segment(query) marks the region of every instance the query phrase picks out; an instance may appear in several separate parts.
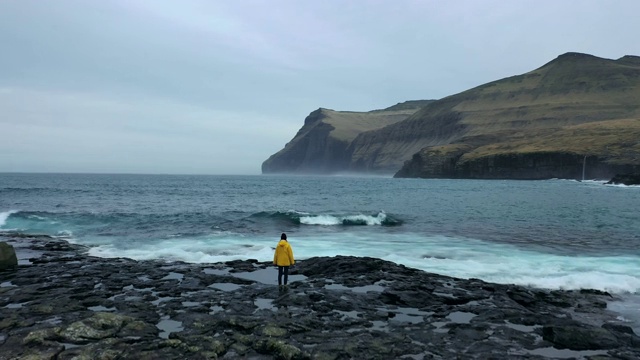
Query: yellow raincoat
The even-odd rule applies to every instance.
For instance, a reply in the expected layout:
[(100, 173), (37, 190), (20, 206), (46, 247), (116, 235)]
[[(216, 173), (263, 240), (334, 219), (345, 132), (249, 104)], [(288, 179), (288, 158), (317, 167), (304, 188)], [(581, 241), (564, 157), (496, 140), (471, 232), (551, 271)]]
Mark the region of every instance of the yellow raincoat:
[(295, 261), (292, 249), (288, 241), (281, 239), (276, 247), (273, 263), (278, 266), (289, 266), (294, 265)]

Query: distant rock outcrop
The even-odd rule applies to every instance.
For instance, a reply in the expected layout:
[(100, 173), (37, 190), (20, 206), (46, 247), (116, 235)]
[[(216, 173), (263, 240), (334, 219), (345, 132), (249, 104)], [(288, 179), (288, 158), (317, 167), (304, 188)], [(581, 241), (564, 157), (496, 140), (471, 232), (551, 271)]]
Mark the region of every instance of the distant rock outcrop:
[(459, 160), (464, 154), (460, 151), (445, 152), (438, 148), (425, 148), (418, 153), (399, 170), (395, 177), (455, 178), (536, 180), (557, 178), (566, 179), (604, 179), (610, 177), (611, 172), (622, 171), (631, 171), (638, 166), (609, 164), (594, 156), (588, 157), (578, 154), (567, 152), (538, 152), (497, 154), (464, 161)]
[(325, 174), (352, 171), (365, 171), (395, 173), (401, 164), (397, 160), (389, 165), (380, 160), (375, 166), (365, 166), (370, 152), (363, 151), (352, 143), (364, 132), (380, 129), (405, 119), (431, 101), (407, 101), (385, 109), (366, 112), (358, 112), (336, 111), (328, 109), (320, 108), (310, 113), (306, 118), (303, 126), (289, 143), (280, 151), (273, 155), (262, 164), (262, 170), (263, 174), (274, 173), (314, 173)]
[[(340, 171), (394, 173), (396, 177), (484, 178), (529, 179), (560, 178), (611, 178), (615, 173), (640, 172), (640, 56), (625, 56), (615, 61), (585, 54), (567, 53), (533, 71), (493, 82), (435, 101), (419, 103), (419, 107), (383, 121), (380, 111), (364, 113), (332, 112), (322, 109), (311, 114), (293, 140), (263, 164), (263, 173), (312, 171), (318, 173), (332, 173)], [(369, 123), (363, 119), (377, 113), (378, 121)], [(339, 136), (339, 129), (351, 129), (347, 136)], [(381, 112), (401, 111), (396, 105)]]
[(611, 184), (632, 185), (640, 185), (640, 173), (632, 174), (630, 173), (626, 173), (628, 174), (618, 174), (613, 177), (607, 184)]

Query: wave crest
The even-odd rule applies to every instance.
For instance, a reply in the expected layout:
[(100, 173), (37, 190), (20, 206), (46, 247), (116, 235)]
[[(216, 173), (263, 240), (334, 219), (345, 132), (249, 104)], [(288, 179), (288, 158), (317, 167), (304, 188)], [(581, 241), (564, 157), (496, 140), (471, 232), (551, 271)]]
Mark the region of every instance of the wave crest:
[(251, 215), (250, 218), (265, 218), (277, 220), (299, 225), (335, 226), (339, 225), (348, 226), (394, 226), (401, 225), (402, 221), (392, 217), (381, 211), (374, 215), (356, 214), (341, 215), (333, 214), (314, 214), (302, 212), (294, 210), (289, 211), (261, 212)]
[(382, 211), (375, 215), (367, 215), (361, 214), (340, 216), (325, 214), (304, 216), (300, 218), (300, 223), (307, 225), (322, 225), (327, 226), (344, 225), (348, 226), (352, 225), (371, 226), (390, 226), (401, 225), (400, 221), (390, 217)]
[(6, 212), (0, 212), (0, 227), (4, 226), (5, 225), (8, 218), (13, 214), (17, 213), (19, 211), (15, 210), (10, 210)]

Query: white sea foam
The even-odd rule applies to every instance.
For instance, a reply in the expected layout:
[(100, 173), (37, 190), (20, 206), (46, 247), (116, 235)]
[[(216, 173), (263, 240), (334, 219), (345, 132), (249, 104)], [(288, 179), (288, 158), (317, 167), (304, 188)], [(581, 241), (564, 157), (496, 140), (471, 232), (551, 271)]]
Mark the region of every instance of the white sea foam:
[(640, 257), (636, 256), (591, 257), (585, 256), (567, 256), (522, 250), (510, 245), (490, 243), (469, 239), (437, 239), (429, 245), (414, 247), (413, 254), (409, 251), (403, 251), (383, 256), (385, 259), (427, 271), (462, 278), (478, 278), (489, 282), (530, 286), (551, 289), (595, 289), (617, 293), (640, 293)]
[(381, 225), (386, 219), (386, 215), (383, 211), (374, 216), (361, 214), (341, 216), (327, 215), (312, 215), (300, 217), (300, 223), (308, 225), (320, 225), (329, 226), (347, 224)]
[(634, 185), (616, 184), (604, 184), (605, 186), (610, 187), (628, 188), (633, 189), (633, 188), (638, 189), (640, 189), (640, 185)]
[(0, 227), (4, 226), (6, 223), (6, 222), (10, 215), (19, 212), (16, 210), (11, 210), (4, 212), (0, 212)]
[[(595, 289), (622, 294), (626, 293), (640, 294), (640, 257), (632, 255), (603, 257), (587, 256), (570, 256), (524, 250), (512, 245), (491, 243), (473, 239), (403, 234), (379, 234), (368, 232), (339, 232), (341, 233), (305, 237), (289, 236), (296, 258), (301, 259), (318, 256), (328, 256), (345, 255), (374, 257), (435, 273), (462, 278), (478, 278), (489, 282), (522, 285), (553, 289)], [(127, 257), (140, 260), (151, 259), (177, 260), (195, 263), (209, 263), (251, 258), (261, 261), (272, 261), (273, 251), (278, 239), (263, 237), (254, 238), (230, 233), (221, 233), (201, 238), (176, 238), (140, 243), (127, 242), (121, 246), (109, 242), (90, 249), (90, 255), (105, 257)]]
[(622, 188), (633, 188), (640, 189), (640, 185), (635, 185), (613, 184), (608, 184), (606, 180), (583, 180), (579, 181), (577, 180), (559, 179), (549, 180), (552, 181), (562, 181), (573, 182), (584, 185), (589, 186), (593, 188), (600, 188), (604, 189), (613, 187)]
[[(383, 234), (367, 232), (342, 232), (336, 234), (300, 237), (290, 233), (289, 238), (297, 260), (311, 257), (344, 255), (376, 257), (429, 272), (461, 278), (478, 278), (488, 282), (529, 286), (550, 289), (596, 289), (621, 295), (623, 299), (608, 306), (629, 321), (636, 331), (640, 331), (640, 257), (631, 255), (606, 257), (568, 256), (524, 250), (511, 245), (491, 243), (473, 239), (403, 234)], [(256, 238), (244, 235), (219, 232), (204, 238), (176, 238), (144, 243), (128, 243), (120, 247), (113, 244), (105, 244), (91, 248), (90, 255), (105, 257), (127, 257), (139, 260), (152, 259), (178, 260), (195, 263), (211, 263), (242, 259), (256, 259), (260, 261), (272, 261), (273, 251), (278, 239), (263, 237)]]
[(251, 258), (256, 259), (272, 258), (273, 251), (270, 245), (275, 246), (275, 241), (250, 242), (242, 241), (241, 237), (230, 238), (232, 237), (221, 238), (216, 236), (205, 238), (194, 239), (180, 238), (174, 238), (158, 241), (141, 243), (137, 246), (124, 248), (111, 244), (98, 245), (90, 248), (89, 254), (93, 256), (106, 257), (126, 257), (138, 260), (144, 260), (161, 259), (173, 261), (182, 261), (194, 263), (212, 263)]
[(300, 218), (300, 223), (308, 225), (323, 225), (327, 226), (336, 225), (342, 224), (342, 221), (337, 217), (330, 215), (317, 215), (313, 216), (305, 216)]
[(606, 184), (607, 181), (599, 180), (583, 180), (580, 182), (584, 184), (595, 185), (601, 185)]

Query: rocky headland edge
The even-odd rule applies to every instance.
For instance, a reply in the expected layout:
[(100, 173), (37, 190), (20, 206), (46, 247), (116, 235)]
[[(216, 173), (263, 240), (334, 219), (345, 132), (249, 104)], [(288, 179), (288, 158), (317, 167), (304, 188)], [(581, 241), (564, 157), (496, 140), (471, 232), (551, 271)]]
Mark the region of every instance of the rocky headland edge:
[(616, 300), (615, 296), (597, 290), (555, 291), (489, 283), (475, 279), (460, 279), (429, 273), (378, 259), (346, 256), (317, 257), (299, 261), (293, 268), (288, 289), (280, 290), (276, 284), (276, 272), (270, 264), (248, 259), (216, 264), (196, 264), (160, 261), (136, 261), (124, 258), (108, 259), (89, 256), (86, 248), (46, 236), (4, 235), (2, 239), (14, 247), (20, 261), (16, 269), (0, 271), (0, 359), (514, 359), (640, 359), (640, 338), (613, 313), (607, 310), (607, 303)]
[(495, 80), (437, 100), (406, 101), (384, 109), (364, 112), (342, 111), (320, 108), (310, 113), (297, 133), (282, 149), (265, 160), (262, 165), (262, 174), (354, 174), (391, 175), (404, 178), (491, 179), (538, 180), (554, 179), (597, 180), (610, 179), (616, 174), (640, 174), (640, 107), (637, 100), (640, 96), (640, 56), (624, 56), (615, 60), (569, 51), (530, 72)]

